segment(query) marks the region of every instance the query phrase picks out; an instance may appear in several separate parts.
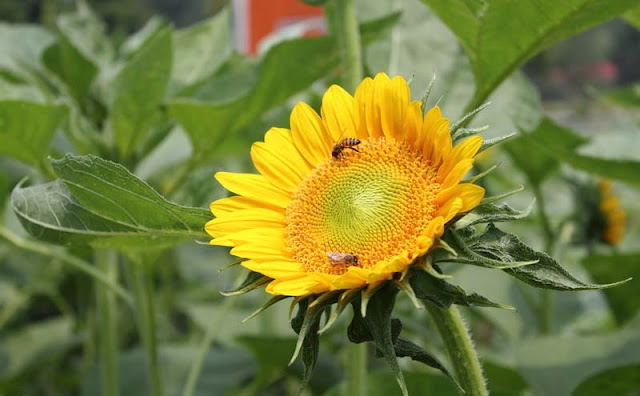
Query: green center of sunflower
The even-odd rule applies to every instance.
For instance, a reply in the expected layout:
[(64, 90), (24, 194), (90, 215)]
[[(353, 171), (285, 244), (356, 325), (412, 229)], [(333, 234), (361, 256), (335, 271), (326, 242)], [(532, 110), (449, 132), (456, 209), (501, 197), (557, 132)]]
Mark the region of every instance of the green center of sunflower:
[(436, 208), (435, 199), (441, 187), (435, 181), (436, 172), (419, 153), (402, 142), (391, 139), (379, 138), (362, 141), (356, 148), (360, 151), (344, 150), (337, 158), (330, 158), (318, 165), (310, 175), (299, 186), (286, 210), (286, 222), (285, 235), (287, 246), (293, 253), (296, 260), (304, 265), (307, 271), (340, 274), (344, 273), (349, 265), (356, 265), (366, 269), (381, 260), (387, 260), (405, 251), (413, 251), (417, 238), (429, 223)]

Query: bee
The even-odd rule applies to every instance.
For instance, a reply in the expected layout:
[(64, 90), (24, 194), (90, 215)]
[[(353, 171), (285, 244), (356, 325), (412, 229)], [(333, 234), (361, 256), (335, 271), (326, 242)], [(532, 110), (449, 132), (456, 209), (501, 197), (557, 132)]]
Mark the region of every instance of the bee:
[(328, 252), (326, 254), (329, 260), (330, 264), (334, 266), (339, 265), (343, 265), (350, 266), (358, 264), (358, 260), (357, 256), (352, 253)]
[(332, 154), (333, 158), (338, 159), (340, 155), (344, 149), (350, 149), (354, 151), (359, 152), (355, 147), (361, 143), (360, 139), (354, 138), (349, 138), (344, 134), (334, 145), (332, 150)]

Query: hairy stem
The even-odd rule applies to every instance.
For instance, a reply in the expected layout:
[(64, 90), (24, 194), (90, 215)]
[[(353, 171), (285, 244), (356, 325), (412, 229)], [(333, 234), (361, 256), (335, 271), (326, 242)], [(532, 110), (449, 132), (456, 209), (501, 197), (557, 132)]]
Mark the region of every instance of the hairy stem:
[(486, 396), (488, 393), (479, 360), (466, 326), (457, 308), (453, 305), (447, 309), (443, 309), (431, 303), (425, 304), (433, 319), (439, 331), (441, 337), (447, 350), (457, 378), (465, 392), (466, 396)]
[(367, 343), (363, 343), (357, 344), (353, 343), (349, 343), (345, 353), (346, 379), (345, 396), (367, 396), (367, 369), (367, 357), (368, 353), (367, 348)]

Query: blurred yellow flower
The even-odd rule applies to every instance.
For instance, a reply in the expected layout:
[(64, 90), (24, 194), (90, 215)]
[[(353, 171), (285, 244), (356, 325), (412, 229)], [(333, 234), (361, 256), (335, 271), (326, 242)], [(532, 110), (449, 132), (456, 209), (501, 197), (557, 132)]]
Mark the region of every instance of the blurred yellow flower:
[(308, 104), (298, 103), (292, 111), (290, 121), (291, 129), (273, 128), (266, 133), (264, 142), (254, 143), (251, 150), (252, 161), (260, 174), (239, 174), (219, 172), (214, 176), (226, 189), (238, 195), (214, 201), (210, 207), (215, 218), (206, 224), (206, 230), (213, 238), (211, 244), (232, 247), (231, 254), (244, 259), (242, 266), (274, 279), (267, 286), (267, 292), (277, 295), (300, 296), (330, 291), (367, 287), (372, 288), (406, 270), (417, 258), (426, 254), (443, 234), (444, 228), (456, 215), (474, 209), (484, 196), (484, 188), (470, 183), (459, 183), (472, 166), (473, 158), (480, 148), (483, 139), (474, 135), (453, 148), (448, 119), (443, 117), (439, 108), (434, 106), (424, 117), (420, 101), (410, 101), (409, 85), (401, 76), (390, 78), (382, 72), (373, 78), (365, 78), (357, 89), (354, 97), (338, 86), (331, 86), (323, 97), (320, 117)]
[(603, 216), (606, 223), (601, 235), (602, 239), (607, 243), (613, 245), (618, 245), (622, 240), (625, 229), (626, 215), (620, 204), (618, 197), (613, 193), (611, 180), (606, 179), (602, 179), (599, 184), (600, 197), (599, 208)]

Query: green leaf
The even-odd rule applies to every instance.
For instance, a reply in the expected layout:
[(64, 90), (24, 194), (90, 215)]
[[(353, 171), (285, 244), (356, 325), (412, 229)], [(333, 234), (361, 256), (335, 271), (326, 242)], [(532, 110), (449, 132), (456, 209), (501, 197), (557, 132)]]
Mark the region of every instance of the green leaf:
[(177, 92), (186, 87), (193, 85), (214, 74), (232, 54), (232, 41), (230, 35), (230, 13), (225, 9), (213, 17), (202, 22), (181, 30), (174, 32), (173, 37), (174, 48), (173, 55), (173, 66), (171, 74), (171, 92)]
[(519, 372), (511, 368), (483, 358), (482, 364), (483, 368), (483, 373), (487, 380), (487, 384), (490, 395), (495, 396), (524, 396), (529, 394), (529, 385)]
[(640, 29), (640, 6), (635, 7), (629, 10), (623, 15), (623, 19), (638, 29)]
[(301, 390), (305, 388), (310, 382), (315, 367), (317, 362), (319, 351), (319, 335), (318, 333), (321, 315), (324, 310), (323, 306), (309, 307), (309, 298), (299, 301), (297, 315), (292, 319), (291, 324), (294, 331), (299, 335), (293, 356), (289, 364), (292, 364), (301, 349), (302, 355), (302, 361), (304, 366), (302, 382), (300, 386)]
[(110, 107), (110, 112), (109, 126), (115, 145), (119, 151), (122, 159), (127, 160), (135, 151), (139, 143), (147, 134), (159, 105), (163, 101), (168, 86), (172, 60), (172, 41), (171, 28), (163, 27), (153, 34), (122, 68), (112, 83), (113, 97)]
[(441, 372), (457, 385), (460, 390), (462, 389), (443, 364), (433, 355), (424, 349), (410, 341), (403, 338), (399, 337), (394, 345), (395, 352), (397, 357), (408, 357), (415, 361), (420, 362)]
[[(254, 375), (256, 369), (254, 361), (248, 353), (239, 348), (230, 349), (216, 348), (211, 348), (207, 353), (202, 366), (202, 373), (196, 385), (194, 396), (224, 395), (235, 394), (233, 390), (245, 383)], [(158, 358), (163, 378), (164, 391), (166, 395), (181, 395), (194, 357), (200, 352), (197, 347), (182, 345), (159, 345), (158, 352)], [(151, 390), (148, 384), (148, 376), (146, 372), (146, 357), (144, 351), (138, 348), (121, 353), (117, 362), (119, 383), (118, 387), (120, 395), (151, 395)], [(100, 373), (97, 366), (83, 377), (82, 395), (91, 396), (100, 394)]]
[[(176, 99), (168, 104), (169, 113), (182, 125), (192, 141), (195, 157), (202, 159), (214, 152), (223, 138), (235, 133), (268, 110), (283, 102), (294, 94), (308, 88), (310, 84), (329, 73), (338, 62), (338, 54), (333, 40), (327, 37), (298, 39), (284, 42), (271, 48), (260, 64), (260, 72), (257, 82), (247, 95), (233, 101), (224, 103), (210, 103), (198, 102), (191, 99)], [(320, 52), (323, 57), (317, 57)], [(287, 85), (281, 82), (287, 80)]]
[(633, 364), (631, 365), (621, 366), (606, 370), (597, 374), (593, 375), (585, 380), (573, 391), (572, 396), (604, 396), (608, 395), (631, 396), (637, 395), (637, 392), (640, 388), (640, 364)]
[[(604, 370), (625, 365), (640, 363), (640, 339), (639, 322), (635, 321), (621, 330), (595, 335), (558, 335), (536, 338), (519, 339), (515, 346), (515, 362), (520, 371), (531, 386), (531, 395), (569, 395), (585, 379)], [(619, 395), (615, 391), (604, 395)]]
[(49, 364), (66, 351), (80, 342), (79, 338), (72, 333), (73, 326), (70, 319), (50, 319), (30, 324), (8, 334), (3, 335), (0, 345), (0, 354), (3, 358), (0, 362), (0, 379), (5, 380), (17, 375), (24, 374), (26, 370), (38, 365)]
[(581, 290), (602, 289), (616, 286), (625, 282), (629, 279), (607, 284), (591, 284), (578, 280), (561, 267), (555, 260), (545, 253), (536, 251), (526, 245), (515, 236), (501, 231), (491, 222), (482, 234), (471, 239), (469, 246), (471, 250), (480, 255), (505, 262), (539, 260), (534, 264), (506, 269), (505, 272), (535, 287), (558, 290)]
[(633, 282), (617, 287), (604, 290), (604, 294), (616, 320), (620, 324), (625, 323), (634, 318), (640, 309), (637, 286), (633, 283), (637, 283), (640, 278), (640, 253), (626, 253), (624, 254), (613, 254), (609, 255), (599, 254), (585, 257), (582, 261), (582, 265), (594, 280), (600, 283), (610, 283), (620, 279), (633, 278)]
[(60, 160), (52, 160), (52, 166), (61, 179), (50, 183), (24, 188), (17, 186), (12, 193), (12, 206), (25, 228), (34, 236), (60, 243), (87, 243), (97, 247), (111, 247), (123, 250), (167, 246), (189, 238), (205, 236), (203, 228), (210, 216), (206, 210), (184, 207), (168, 202), (143, 181), (137, 178), (120, 165), (92, 156), (66, 156)]
[(538, 52), (561, 40), (611, 19), (637, 4), (636, 0), (621, 0), (614, 2), (603, 0), (568, 0), (560, 2), (549, 0), (514, 1), (508, 0), (487, 0), (482, 2), (469, 0), (454, 0), (445, 2), (438, 0), (421, 0), (427, 4), (458, 37), (466, 51), (471, 63), (476, 82), (476, 92), (474, 96), (476, 105), (482, 103), (491, 92), (516, 69)]
[[(222, 140), (236, 133), (269, 110), (281, 104), (295, 94), (309, 88), (313, 82), (329, 74), (339, 64), (339, 54), (334, 40), (330, 37), (315, 37), (285, 41), (273, 46), (261, 60), (253, 87), (243, 96), (230, 101), (220, 102), (204, 102), (188, 98), (177, 98), (168, 103), (168, 111), (184, 128), (191, 140), (196, 161), (201, 161), (217, 151)], [(364, 24), (361, 30), (363, 43), (373, 39), (379, 30), (385, 29), (397, 20), (397, 13), (385, 18)], [(232, 81), (237, 78), (248, 79), (246, 68), (239, 75), (233, 76), (226, 83), (233, 82), (232, 88), (238, 84)], [(226, 76), (218, 76), (218, 82), (224, 81)]]
[(434, 277), (419, 269), (415, 269), (410, 276), (410, 283), (417, 297), (421, 299), (430, 301), (442, 308), (445, 309), (454, 304), (469, 306), (478, 306), (508, 309), (514, 309), (506, 305), (495, 303), (486, 298), (475, 293), (467, 294), (462, 288), (448, 283), (442, 279)]
[(91, 60), (100, 66), (112, 61), (114, 56), (114, 49), (112, 44), (106, 34), (106, 25), (99, 17), (89, 6), (86, 2), (78, 2), (76, 12), (62, 14), (57, 20), (57, 26), (61, 34), (68, 39), (71, 44), (87, 59)]
[(67, 115), (67, 109), (64, 105), (50, 104), (40, 104), (22, 101), (6, 100), (0, 102), (0, 154), (11, 156), (32, 165), (37, 165), (41, 163), (49, 149), (50, 142), (57, 128)]
[(566, 163), (575, 168), (583, 170), (606, 178), (615, 179), (635, 185), (640, 185), (640, 162), (629, 160), (617, 160), (605, 159), (579, 154), (573, 149), (587, 140), (568, 129), (560, 126), (548, 119), (544, 119), (535, 130), (527, 135), (529, 138), (527, 142), (539, 149), (544, 151), (558, 160)]
[(521, 211), (511, 208), (509, 205), (505, 204), (498, 205), (490, 203), (479, 204), (473, 211), (467, 214), (455, 223), (457, 228), (463, 228), (469, 226), (483, 223), (512, 221), (527, 217), (531, 211), (536, 201), (533, 201), (528, 207)]
[(16, 71), (20, 71), (24, 65), (37, 66), (40, 62), (40, 57), (43, 50), (54, 42), (55, 38), (48, 30), (41, 26), (29, 25), (13, 25), (4, 23), (0, 23), (0, 68), (5, 68)]
[(91, 60), (87, 58), (77, 49), (72, 44), (66, 36), (60, 35), (58, 41), (54, 44), (46, 49), (43, 55), (43, 62), (45, 66), (60, 78), (65, 83), (69, 90), (72, 97), (79, 103), (83, 103), (86, 99), (91, 84), (98, 71), (98, 69)]
[(252, 384), (255, 389), (273, 382), (279, 378), (284, 374), (291, 356), (295, 348), (296, 340), (291, 338), (256, 336), (243, 336), (237, 338), (237, 341), (247, 349), (253, 356), (256, 361), (258, 368), (257, 373)]
[[(408, 395), (403, 375), (401, 370), (398, 364), (394, 346), (395, 341), (391, 317), (397, 294), (400, 289), (389, 283), (375, 292), (368, 303), (366, 315), (363, 319), (367, 326), (376, 345), (377, 349), (383, 357), (395, 375), (396, 380), (401, 390), (403, 395)], [(357, 313), (358, 307), (354, 304), (354, 318)]]

